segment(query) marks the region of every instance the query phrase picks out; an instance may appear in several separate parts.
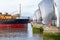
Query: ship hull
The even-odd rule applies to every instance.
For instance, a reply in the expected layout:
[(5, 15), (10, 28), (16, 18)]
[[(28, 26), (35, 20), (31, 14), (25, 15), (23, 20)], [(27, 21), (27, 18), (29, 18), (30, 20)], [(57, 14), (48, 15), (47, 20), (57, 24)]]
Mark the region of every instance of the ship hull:
[(18, 29), (23, 30), (27, 30), (27, 24), (0, 24), (0, 29), (6, 29), (10, 30), (14, 29), (15, 30), (17, 29), (20, 30)]
[(12, 21), (0, 22), (0, 29), (21, 29), (26, 30), (27, 29), (28, 19), (16, 19)]

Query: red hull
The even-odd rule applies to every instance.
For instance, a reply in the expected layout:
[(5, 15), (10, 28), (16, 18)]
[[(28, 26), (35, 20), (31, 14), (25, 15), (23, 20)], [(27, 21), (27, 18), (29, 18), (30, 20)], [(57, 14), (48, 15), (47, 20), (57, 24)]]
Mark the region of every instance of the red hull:
[(27, 24), (0, 24), (0, 29), (27, 29)]

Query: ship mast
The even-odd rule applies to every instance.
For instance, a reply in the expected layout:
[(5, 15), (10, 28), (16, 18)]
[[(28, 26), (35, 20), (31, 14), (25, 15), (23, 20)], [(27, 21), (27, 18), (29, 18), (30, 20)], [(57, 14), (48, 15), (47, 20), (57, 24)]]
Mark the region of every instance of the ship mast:
[(19, 13), (17, 15), (19, 19), (21, 15), (21, 3), (19, 6)]
[(19, 17), (21, 16), (21, 3), (20, 6), (20, 11), (19, 12), (20, 16)]

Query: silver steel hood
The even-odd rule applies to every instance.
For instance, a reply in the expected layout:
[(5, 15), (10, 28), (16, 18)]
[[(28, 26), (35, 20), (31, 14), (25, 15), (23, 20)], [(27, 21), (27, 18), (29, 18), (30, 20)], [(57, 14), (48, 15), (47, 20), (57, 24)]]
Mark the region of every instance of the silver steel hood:
[(55, 12), (55, 13), (57, 17), (57, 27), (60, 27), (60, 0), (54, 0)]
[(41, 14), (39, 9), (37, 9), (34, 14), (33, 20), (34, 20), (38, 23), (42, 23), (41, 18)]
[(43, 24), (47, 24), (46, 25), (50, 23), (52, 23), (52, 18), (54, 14), (54, 13), (53, 9), (54, 11), (53, 6), (53, 0), (43, 0), (43, 1), (38, 4), (40, 5), (38, 5), (41, 12), (43, 21), (42, 20)]

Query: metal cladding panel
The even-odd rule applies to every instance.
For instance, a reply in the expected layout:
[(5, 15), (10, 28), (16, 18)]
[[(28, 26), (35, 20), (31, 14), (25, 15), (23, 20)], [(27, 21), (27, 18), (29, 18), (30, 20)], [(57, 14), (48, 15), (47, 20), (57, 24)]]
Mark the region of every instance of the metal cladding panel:
[(60, 0), (54, 0), (55, 8), (56, 9), (57, 7), (57, 12), (59, 13), (55, 14), (60, 18), (59, 14), (60, 16)]
[(40, 15), (40, 10), (38, 8), (35, 12), (36, 19), (39, 20), (40, 20), (41, 14)]
[(53, 9), (54, 11), (53, 6), (53, 0), (44, 0), (40, 3), (39, 4), (40, 10), (42, 15), (43, 23), (43, 24), (47, 24), (52, 23), (52, 17), (54, 14)]
[(57, 17), (57, 27), (60, 27), (60, 0), (54, 0), (55, 9), (55, 13)]
[(38, 21), (36, 22), (38, 23), (42, 23), (41, 18), (41, 14), (39, 9), (38, 8), (35, 12), (34, 17), (36, 18), (34, 20)]

